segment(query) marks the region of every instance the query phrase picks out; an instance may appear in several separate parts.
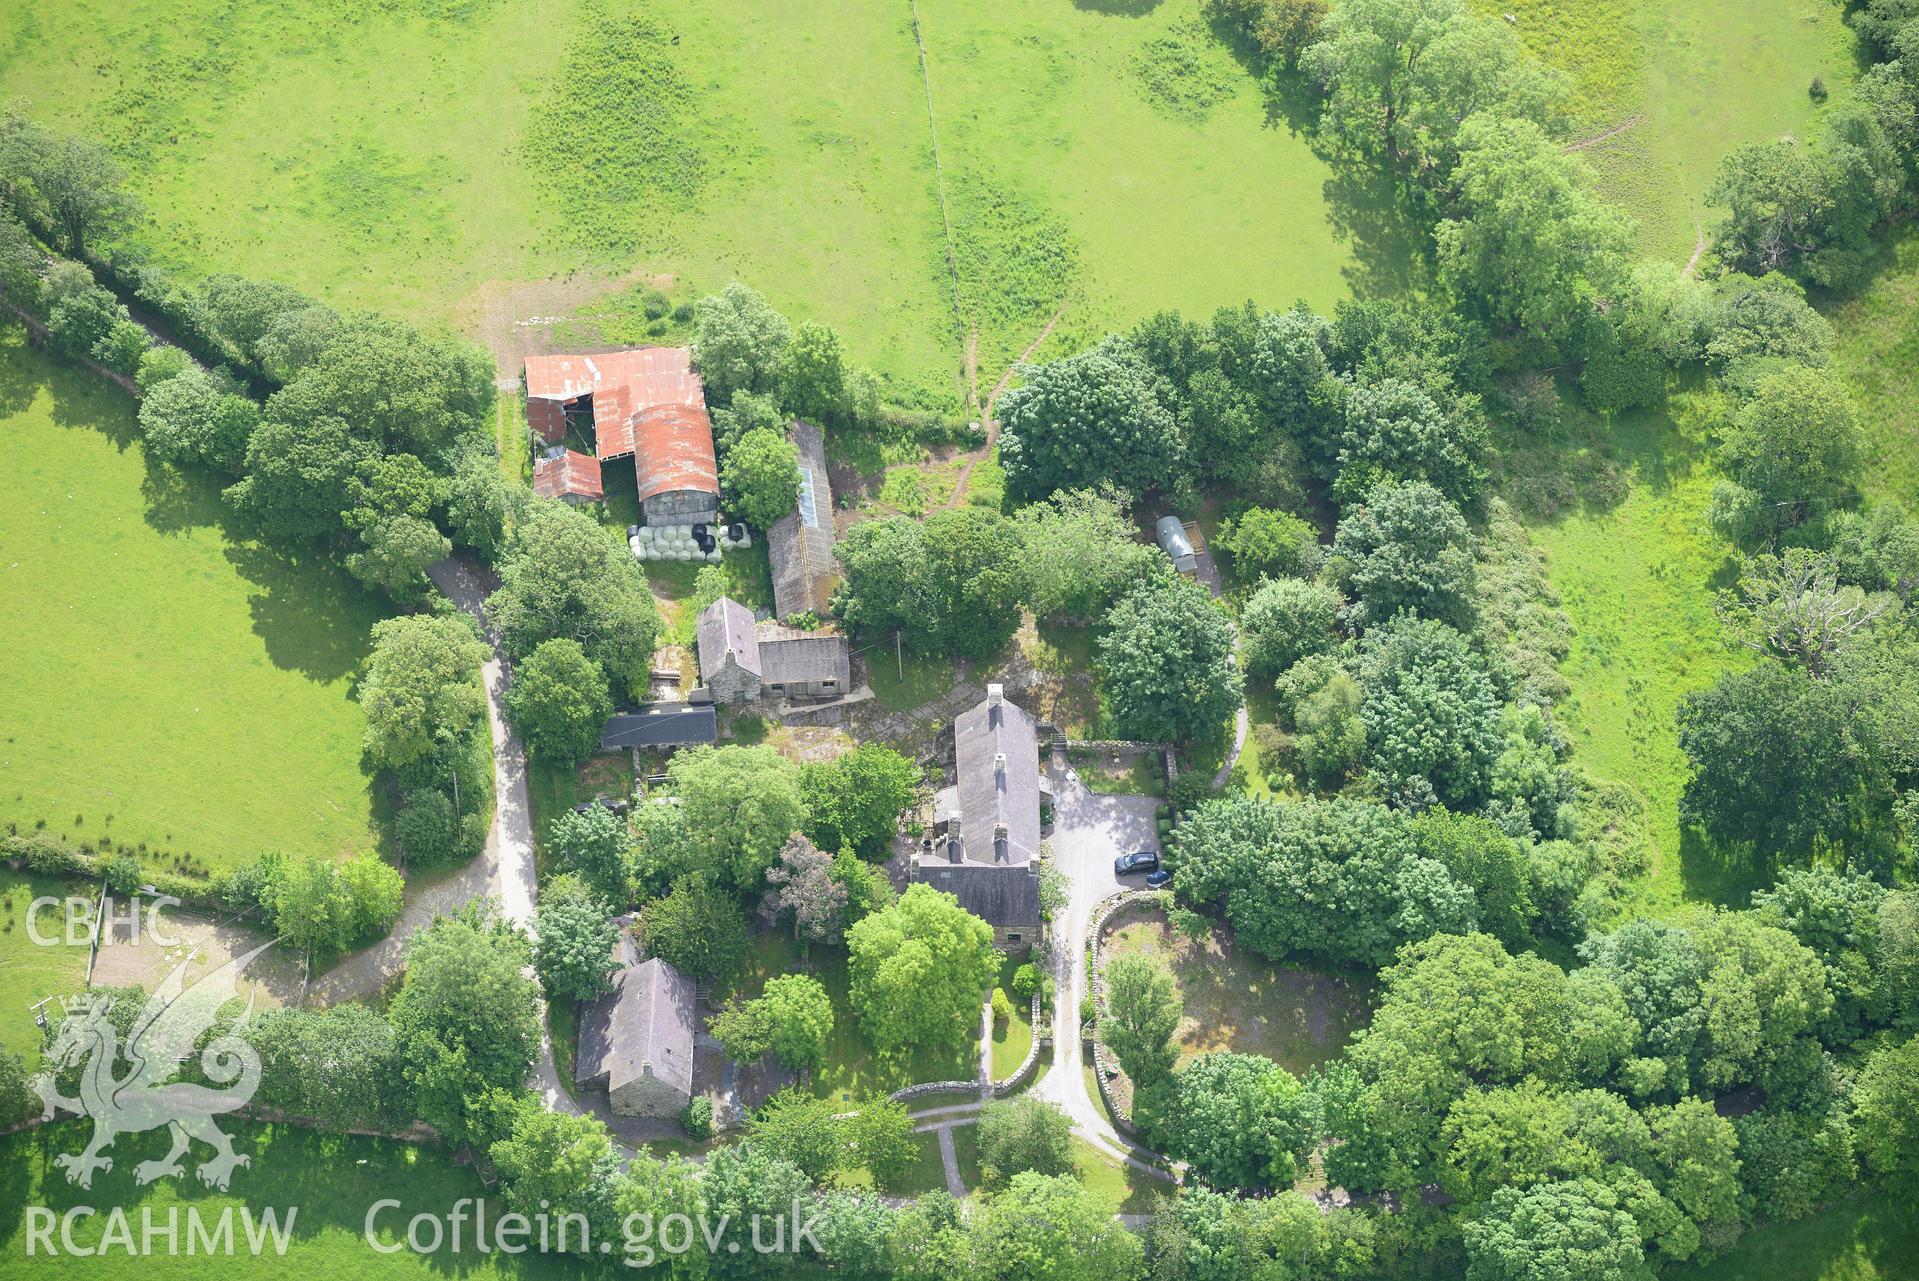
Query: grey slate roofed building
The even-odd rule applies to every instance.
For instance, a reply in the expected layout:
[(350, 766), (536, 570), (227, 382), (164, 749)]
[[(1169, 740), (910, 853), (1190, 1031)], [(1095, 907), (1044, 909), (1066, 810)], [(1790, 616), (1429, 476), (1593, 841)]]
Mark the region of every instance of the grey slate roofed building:
[(846, 638), (833, 632), (810, 632), (789, 628), (773, 622), (761, 622), (757, 627), (762, 679), (769, 693), (775, 695), (833, 696), (847, 691), (850, 681), (850, 655)]
[(987, 698), (955, 719), (955, 741), (958, 803), (962, 827), (957, 839), (963, 861), (991, 866), (1023, 865), (1039, 857), (1041, 792), (1038, 771), (1038, 735), (1033, 717), (1004, 697), (1003, 686), (989, 684)]
[(1037, 943), (1040, 926), (1039, 884), (1036, 865), (1012, 869), (985, 867), (967, 863), (943, 864), (937, 853), (924, 866), (918, 879), (957, 898), (960, 907), (995, 927), (995, 945), (1005, 951)]
[(724, 596), (701, 612), (695, 633), (702, 683), (718, 703), (752, 703), (764, 698), (838, 698), (850, 687), (850, 653), (846, 639), (833, 631), (803, 631), (771, 621), (756, 622), (746, 607)]
[(697, 1021), (695, 983), (657, 957), (615, 973), (611, 992), (586, 1004), (582, 1009), (575, 1069), (577, 1084), (604, 1086), (614, 1112), (624, 1115), (675, 1117), (691, 1100), (694, 1081), (694, 1047)]
[(777, 615), (782, 621), (800, 613), (826, 613), (839, 578), (834, 552), (833, 504), (821, 429), (810, 423), (795, 420), (788, 434), (797, 451), (802, 488), (794, 510), (776, 520), (766, 532)]
[(1023, 709), (1005, 698), (1002, 685), (991, 684), (985, 700), (955, 718), (956, 785), (936, 794), (933, 847), (915, 859), (913, 879), (957, 896), (961, 905), (994, 927), (996, 946), (1016, 951), (1036, 943), (1041, 929), (1038, 881), (1041, 838), (1041, 785), (1036, 721)]
[(697, 622), (696, 647), (702, 683), (711, 690), (716, 701), (726, 703), (754, 701), (758, 699), (762, 677), (762, 656), (752, 611), (727, 597), (721, 597), (701, 613)]
[(601, 751), (612, 751), (633, 748), (661, 748), (717, 743), (717, 717), (713, 705), (675, 702), (639, 704), (630, 711), (616, 713), (607, 722), (602, 731)]

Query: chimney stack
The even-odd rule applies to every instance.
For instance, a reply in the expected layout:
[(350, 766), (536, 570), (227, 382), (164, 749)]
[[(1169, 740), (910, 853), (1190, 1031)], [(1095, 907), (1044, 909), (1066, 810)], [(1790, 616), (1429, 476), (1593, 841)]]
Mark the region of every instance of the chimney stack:
[(1000, 683), (990, 683), (987, 687), (987, 697), (990, 704), (997, 707), (1004, 702), (1004, 686)]

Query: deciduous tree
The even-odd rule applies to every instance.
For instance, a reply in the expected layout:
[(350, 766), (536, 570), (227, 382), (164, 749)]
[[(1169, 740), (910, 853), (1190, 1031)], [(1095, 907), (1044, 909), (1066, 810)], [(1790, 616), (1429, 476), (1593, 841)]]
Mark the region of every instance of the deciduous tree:
[(616, 699), (643, 694), (660, 625), (658, 612), (637, 561), (612, 535), (587, 516), (555, 501), (533, 503), (515, 528), (500, 566), (501, 587), (486, 602), (487, 616), (498, 629), (508, 654), (517, 660), (527, 658), (542, 641), (558, 638), (572, 639), (603, 668)]
[(1000, 455), (1010, 494), (1031, 501), (1063, 489), (1110, 487), (1133, 497), (1156, 488), (1171, 488), (1187, 467), (1183, 439), (1150, 367), (1125, 339), (1114, 337), (1083, 353), (1029, 369), (1025, 382), (1000, 400)]
[(1029, 1095), (1010, 1099), (989, 1101), (982, 1109), (977, 1123), (981, 1172), (988, 1187), (1004, 1187), (1014, 1176), (1028, 1171), (1043, 1175), (1072, 1175), (1076, 1170), (1072, 1149), (1072, 1121), (1057, 1106)]
[(556, 638), (543, 641), (519, 664), (502, 702), (506, 718), (534, 758), (570, 765), (598, 750), (603, 729), (614, 708), (605, 672), (574, 639)]
[(702, 298), (695, 306), (695, 336), (691, 351), (708, 396), (721, 403), (729, 402), (738, 391), (765, 392), (776, 390), (782, 359), (792, 334), (789, 324), (756, 290), (738, 281), (727, 285), (719, 294)]
[(862, 522), (852, 528), (835, 549), (846, 573), (833, 606), (847, 627), (874, 641), (898, 637), (917, 652), (983, 659), (999, 653), (1019, 625), (1019, 603), (1026, 594), (1026, 549), (1016, 526), (1006, 518), (972, 505), (933, 513), (923, 523), (904, 516)]
[(1243, 682), (1234, 656), (1232, 627), (1202, 586), (1189, 578), (1160, 576), (1142, 582), (1118, 601), (1106, 618), (1106, 630), (1097, 643), (1097, 657), (1103, 690), (1122, 735), (1137, 739), (1186, 741), (1214, 736), (1243, 700)]
[(679, 799), (688, 837), (704, 866), (743, 892), (758, 892), (791, 834), (802, 829), (808, 815), (800, 784), (801, 767), (769, 747), (730, 745), (699, 748), (677, 753), (668, 766), (669, 784)]
[(923, 780), (919, 766), (884, 744), (864, 743), (826, 763), (810, 763), (802, 767), (801, 787), (808, 813), (806, 832), (821, 848), (833, 850), (849, 849), (867, 859), (883, 859), (902, 815), (912, 803)]
[(870, 1041), (884, 1053), (962, 1042), (979, 1025), (981, 1000), (991, 986), (999, 964), (991, 927), (959, 906), (955, 898), (924, 884), (914, 884), (893, 904), (855, 923), (847, 934), (851, 971), (851, 1003)]
[(1357, 602), (1351, 612), (1355, 622), (1365, 625), (1384, 623), (1403, 610), (1465, 626), (1474, 615), (1474, 543), (1470, 530), (1456, 505), (1429, 484), (1416, 482), (1403, 485), (1383, 485), (1371, 491), (1364, 504), (1348, 512), (1340, 521), (1333, 548), (1333, 571)]
[(372, 631), (372, 649), (358, 697), (367, 722), (362, 747), (380, 767), (403, 767), (428, 755), (438, 745), (460, 740), (472, 731), (486, 712), (479, 676), (486, 652), (465, 621), (451, 616), (415, 615), (378, 621)]
[(1099, 1025), (1099, 1038), (1112, 1050), (1122, 1067), (1138, 1088), (1148, 1087), (1171, 1069), (1178, 1055), (1172, 1040), (1183, 1015), (1183, 1006), (1169, 969), (1159, 958), (1127, 952), (1113, 957), (1105, 966), (1106, 1008)]
[(535, 965), (550, 997), (574, 1001), (590, 1000), (611, 990), (610, 979), (619, 966), (614, 956), (620, 932), (603, 904), (574, 900), (542, 901), (536, 915)]
[(793, 510), (801, 490), (796, 447), (779, 431), (756, 429), (746, 433), (731, 446), (721, 466), (721, 480), (731, 512), (763, 529)]

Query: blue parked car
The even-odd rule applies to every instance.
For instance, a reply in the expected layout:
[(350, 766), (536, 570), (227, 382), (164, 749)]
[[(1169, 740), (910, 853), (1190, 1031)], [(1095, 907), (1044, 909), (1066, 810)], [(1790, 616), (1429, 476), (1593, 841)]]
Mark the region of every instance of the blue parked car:
[(1172, 874), (1162, 868), (1151, 872), (1145, 879), (1145, 884), (1148, 888), (1157, 889), (1170, 885), (1172, 879)]

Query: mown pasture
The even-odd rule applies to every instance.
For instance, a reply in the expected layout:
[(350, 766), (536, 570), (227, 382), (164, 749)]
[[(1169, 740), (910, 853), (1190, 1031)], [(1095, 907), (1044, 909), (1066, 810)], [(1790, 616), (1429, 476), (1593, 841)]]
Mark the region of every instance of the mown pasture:
[(287, 555), (247, 537), (222, 503), (215, 480), (150, 466), (138, 441), (132, 403), (121, 391), (26, 346), (22, 329), (10, 325), (0, 333), (0, 613), (10, 624), (0, 653), (0, 824), (46, 829), (76, 843), (131, 848), (156, 869), (202, 874), (246, 862), (265, 851), (342, 855), (374, 844), (376, 798), (360, 760), (364, 719), (351, 691), (382, 604), (326, 560)]

